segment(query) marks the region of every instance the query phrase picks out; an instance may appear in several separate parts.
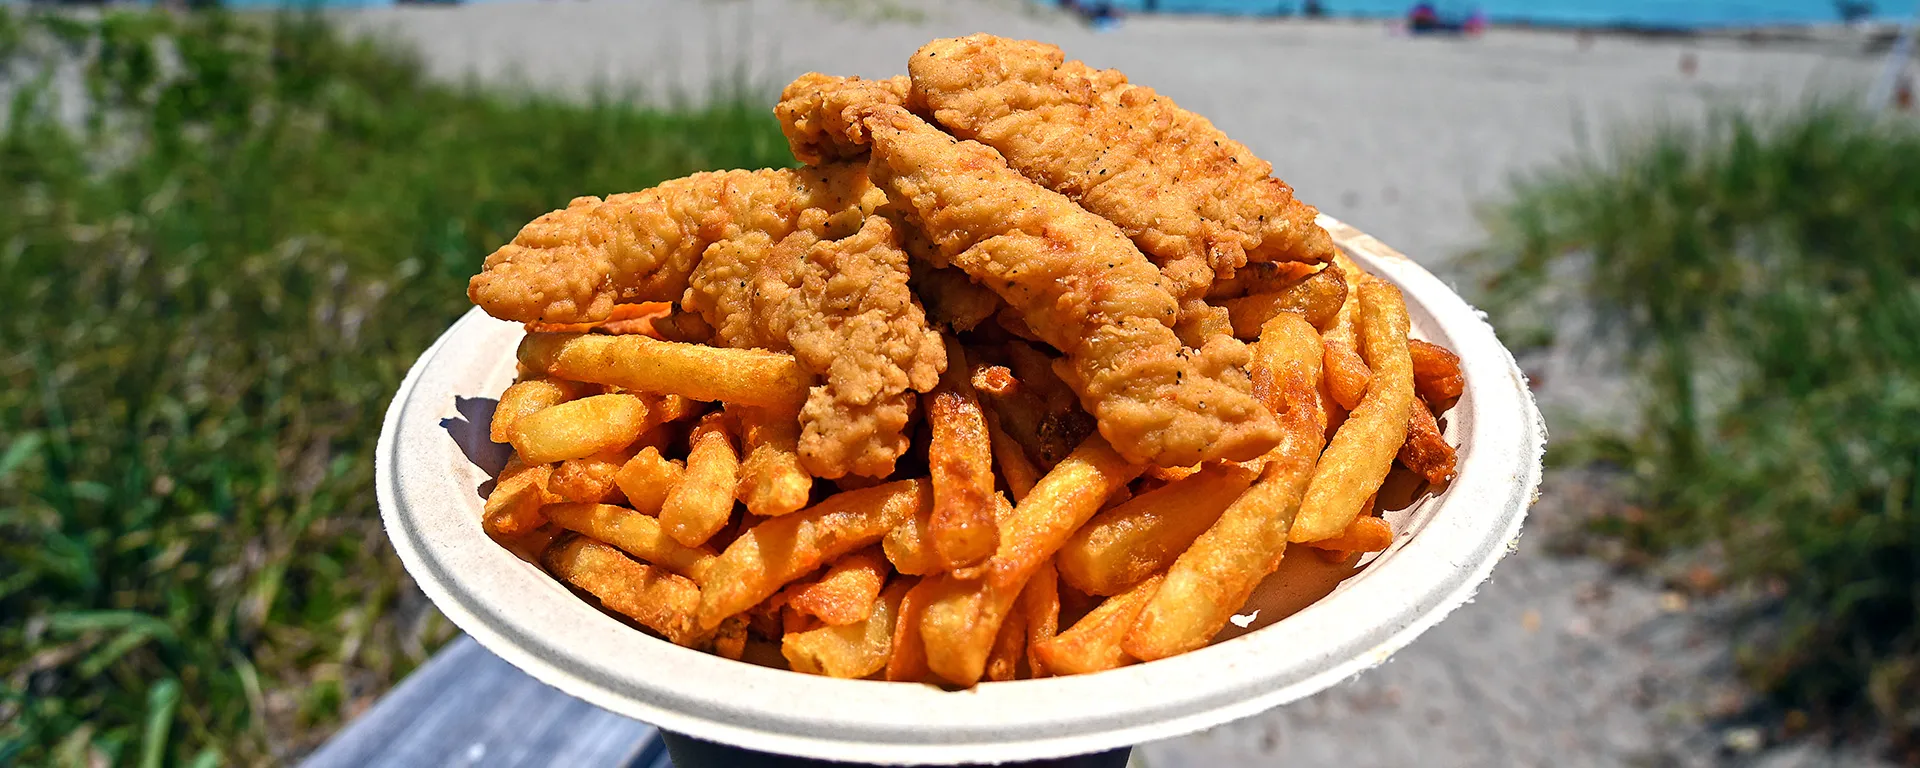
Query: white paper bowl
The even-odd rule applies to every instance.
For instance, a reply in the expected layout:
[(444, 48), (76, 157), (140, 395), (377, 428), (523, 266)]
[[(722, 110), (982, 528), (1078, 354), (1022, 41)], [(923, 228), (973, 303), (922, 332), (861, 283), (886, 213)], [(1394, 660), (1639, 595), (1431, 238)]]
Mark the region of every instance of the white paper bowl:
[(407, 569), (444, 615), (490, 650), (533, 676), (583, 700), (671, 731), (754, 750), (854, 762), (920, 764), (997, 763), (1095, 752), (1197, 731), (1305, 697), (1383, 661), (1467, 600), (1511, 547), (1539, 483), (1546, 431), (1522, 374), (1481, 316), (1426, 270), (1350, 227), (1323, 216), (1321, 222), (1362, 266), (1403, 289), (1417, 335), (1452, 348), (1463, 359), (1466, 392), (1445, 418), (1445, 434), (1459, 449), (1459, 476), (1444, 493), (1387, 513), (1399, 540), (1354, 573), (1297, 550), (1252, 599), (1260, 618), (1249, 631), (1230, 627), (1214, 645), (1189, 654), (1091, 675), (982, 685), (957, 693), (920, 685), (831, 679), (760, 667), (675, 646), (624, 626), (490, 540), (481, 529), (482, 487), (506, 453), (485, 439), (492, 401), (512, 379), (520, 326), (470, 311), (420, 357), (398, 391), (385, 419), (376, 457), (378, 499), (389, 536)]

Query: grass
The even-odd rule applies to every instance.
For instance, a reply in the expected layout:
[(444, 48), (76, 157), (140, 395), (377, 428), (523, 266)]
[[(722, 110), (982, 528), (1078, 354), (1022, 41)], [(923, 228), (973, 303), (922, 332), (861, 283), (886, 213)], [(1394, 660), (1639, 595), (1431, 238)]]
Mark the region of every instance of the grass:
[[(412, 359), (467, 306), (463, 287), (483, 256), (533, 217), (581, 194), (632, 190), (700, 169), (781, 165), (791, 162), (763, 98), (721, 97), (698, 109), (658, 109), (615, 93), (583, 101), (433, 83), (404, 51), (339, 36), (314, 18), (112, 12), (96, 17), (14, 15), (0, 8), (0, 72), (15, 88), (0, 129), (0, 397), (0, 616), (0, 764), (254, 764), (291, 762), (426, 657), (452, 630), (411, 590), (379, 527), (370, 478), (379, 416)], [(62, 122), (48, 74), (60, 61), (84, 63), (81, 119)]]
[(1496, 239), (1475, 261), (1489, 275), (1489, 302), (1503, 331), (1518, 337), (1555, 325), (1556, 311), (1581, 307), (1625, 354), (1639, 409), (1629, 428), (1581, 430), (1573, 460), (1610, 464), (1629, 479), (1631, 509), (1596, 526), (1653, 555), (1681, 550), (1721, 552), (1728, 579), (1774, 598), (1737, 630), (1741, 665), (1783, 707), (1836, 734), (1889, 733), (1897, 754), (1920, 765), (1920, 392), (1920, 158), (1920, 126), (1818, 102), (1771, 113), (1724, 111), (1702, 125), (1669, 128), (1524, 180), (1491, 219)]

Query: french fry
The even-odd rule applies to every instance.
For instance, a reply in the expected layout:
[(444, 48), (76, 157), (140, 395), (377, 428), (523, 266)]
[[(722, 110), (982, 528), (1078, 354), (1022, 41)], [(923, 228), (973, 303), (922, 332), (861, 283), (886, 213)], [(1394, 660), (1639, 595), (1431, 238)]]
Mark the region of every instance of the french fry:
[(484, 530), (497, 537), (507, 537), (523, 535), (536, 529), (548, 522), (540, 511), (547, 498), (545, 487), (553, 469), (551, 465), (541, 464), (527, 467), (510, 475), (503, 470), (501, 478), (485, 501), (482, 522)]
[(846, 556), (831, 564), (819, 579), (791, 586), (786, 590), (788, 607), (798, 612), (813, 616), (829, 626), (843, 626), (865, 620), (871, 611), (873, 602), (878, 598), (888, 574), (887, 562), (877, 548), (869, 547)]
[(603, 451), (590, 456), (563, 461), (553, 471), (548, 481), (547, 490), (556, 499), (567, 502), (614, 503), (621, 494), (615, 479), (623, 465), (636, 454), (630, 447)]
[(508, 387), (499, 398), (490, 423), (490, 440), (496, 443), (509, 443), (513, 435), (512, 426), (519, 418), (585, 395), (588, 385), (562, 379), (535, 378), (516, 382)]
[(1323, 373), (1326, 389), (1341, 408), (1349, 411), (1356, 407), (1365, 396), (1370, 382), (1371, 372), (1359, 352), (1360, 344), (1356, 317), (1359, 307), (1359, 288), (1366, 279), (1365, 273), (1356, 267), (1349, 269), (1344, 267), (1350, 263), (1341, 255), (1334, 263), (1343, 267), (1342, 275), (1347, 287), (1344, 299), (1333, 320), (1323, 328)]
[(1069, 628), (1042, 645), (1037, 654), (1052, 675), (1087, 674), (1133, 664), (1138, 660), (1123, 649), (1123, 640), (1134, 625), (1143, 608), (1152, 600), (1161, 588), (1165, 577), (1157, 574), (1108, 599)]
[(797, 410), (804, 401), (812, 381), (791, 355), (748, 349), (733, 349), (661, 340), (642, 335), (542, 334), (528, 334), (519, 346), (519, 360), (528, 367), (561, 378), (611, 385), (640, 392), (680, 395), (692, 399)]
[(903, 581), (890, 585), (872, 605), (870, 614), (858, 622), (842, 626), (827, 626), (808, 631), (788, 634), (782, 639), (781, 652), (795, 671), (851, 679), (863, 678), (881, 671), (887, 666), (899, 606), (910, 585)]
[(986, 287), (975, 284), (969, 276), (957, 268), (930, 269), (922, 260), (916, 259), (911, 262), (913, 269), (912, 276), (915, 292), (924, 306), (929, 322), (946, 325), (955, 331), (969, 331), (993, 315), (1006, 304), (999, 296)]
[[(882, 543), (884, 554), (898, 572), (909, 575), (925, 575), (938, 573), (949, 570), (934, 548), (930, 512), (916, 515), (888, 533)], [(1006, 522), (1014, 508), (1002, 494), (996, 493), (991, 498), (996, 528)], [(974, 578), (973, 569), (963, 569), (962, 578)]]
[(704, 543), (729, 522), (734, 508), (739, 464), (731, 438), (727, 433), (724, 412), (715, 412), (703, 418), (690, 437), (690, 451), (681, 481), (668, 492), (660, 511), (660, 522), (670, 536), (684, 545), (695, 546)]
[(596, 329), (619, 323), (624, 323), (664, 315), (671, 311), (672, 305), (666, 302), (644, 302), (632, 304), (616, 304), (607, 318), (600, 321), (584, 323), (551, 323), (531, 322), (525, 324), (527, 333), (586, 333)]
[(1282, 407), (1275, 413), (1283, 435), (1280, 444), (1268, 454), (1259, 479), (1230, 505), (1171, 565), (1157, 593), (1146, 604), (1121, 643), (1128, 655), (1146, 662), (1196, 649), (1207, 644), (1246, 601), (1258, 583), (1278, 567), (1288, 541), (1288, 534), (1326, 438), (1318, 420), (1317, 390), (1322, 356), (1316, 332), (1304, 319), (1284, 313), (1268, 321), (1254, 352), (1255, 380), (1264, 380)]
[(921, 621), (929, 667), (943, 679), (963, 686), (979, 681), (998, 630), (1028, 580), (1103, 503), (1111, 493), (1137, 476), (1144, 468), (1126, 463), (1099, 434), (1089, 436), (1072, 454), (1047, 474), (1002, 527), (1002, 541), (981, 579), (966, 580), (947, 574), (935, 577), (937, 584)]
[(627, 616), (678, 645), (697, 646), (710, 634), (698, 630), (694, 622), (694, 612), (700, 604), (700, 591), (692, 580), (633, 560), (615, 548), (588, 538), (577, 536), (551, 547), (545, 558), (545, 565), (556, 577), (597, 597), (607, 608)]
[(1207, 466), (1199, 472), (1104, 509), (1074, 533), (1055, 557), (1060, 576), (1079, 589), (1093, 595), (1115, 595), (1153, 574), (1165, 571), (1253, 482), (1260, 472), (1236, 464), (1226, 463)]
[(978, 393), (994, 397), (1008, 395), (1015, 391), (1018, 383), (1009, 369), (1004, 366), (979, 363), (974, 366), (971, 378), (971, 384)]
[(1283, 290), (1318, 271), (1316, 265), (1300, 262), (1251, 262), (1235, 270), (1230, 277), (1216, 278), (1209, 288), (1205, 297), (1210, 300), (1220, 300)]
[(1392, 545), (1394, 536), (1391, 525), (1380, 517), (1363, 516), (1357, 518), (1339, 535), (1332, 538), (1309, 542), (1305, 545), (1318, 549), (1342, 553), (1341, 560), (1351, 553), (1381, 551)]
[(763, 516), (778, 516), (803, 509), (810, 499), (813, 479), (802, 467), (797, 453), (800, 430), (797, 413), (775, 409), (728, 405), (727, 412), (735, 416), (740, 428), (742, 447), (745, 458), (741, 465), (737, 496), (751, 514)]
[(1334, 435), (1314, 472), (1289, 537), (1292, 542), (1308, 542), (1337, 536), (1358, 515), (1364, 499), (1381, 485), (1407, 433), (1408, 412), (1413, 400), (1412, 373), (1407, 347), (1408, 313), (1398, 290), (1382, 281), (1369, 281), (1360, 289), (1361, 305), (1357, 320), (1374, 380), (1364, 400)]
[(997, 413), (989, 411), (985, 414), (992, 452), (1001, 478), (1005, 482), (1009, 493), (1015, 502), (1023, 500), (1037, 482), (1041, 475), (1028, 456), (1025, 449), (1002, 428)]
[(685, 343), (705, 343), (712, 338), (714, 330), (701, 316), (696, 313), (676, 309), (663, 316), (653, 318), (650, 324), (653, 336), (666, 341)]
[[(1005, 427), (1030, 449), (1044, 466), (1051, 467), (1070, 453), (1095, 427), (1092, 417), (1080, 409), (1077, 395), (1056, 373), (1053, 366), (1054, 358), (1024, 342), (1010, 340), (1005, 346), (1008, 361), (1018, 382), (1017, 390), (1012, 396), (996, 401)], [(1023, 433), (1031, 433), (1031, 439), (1019, 437)]]
[(904, 575), (920, 576), (941, 573), (945, 566), (930, 543), (930, 507), (927, 514), (910, 517), (885, 535), (882, 542), (883, 553), (895, 570)]
[(885, 669), (885, 679), (892, 682), (923, 682), (931, 675), (926, 661), (924, 644), (920, 629), (925, 603), (930, 595), (931, 580), (915, 579), (912, 587), (906, 591), (896, 613), (896, 621), (888, 659)]
[(931, 433), (928, 462), (934, 502), (927, 533), (946, 571), (974, 566), (992, 556), (1000, 538), (994, 515), (995, 480), (989, 435), (981, 405), (966, 375), (965, 352), (952, 336), (945, 338), (948, 366), (935, 390), (923, 396)]
[(589, 503), (560, 503), (544, 506), (541, 511), (548, 519), (562, 527), (616, 547), (642, 561), (694, 579), (698, 581), (716, 558), (714, 551), (704, 547), (687, 547), (667, 536), (657, 520), (624, 507)]
[(741, 616), (736, 616), (722, 622), (711, 641), (713, 653), (723, 658), (737, 661), (743, 658), (748, 638), (748, 630), (747, 621)]
[(1280, 289), (1222, 301), (1231, 321), (1233, 335), (1250, 340), (1258, 336), (1264, 323), (1282, 310), (1299, 314), (1316, 328), (1325, 328), (1334, 322), (1347, 297), (1348, 285), (1339, 266), (1330, 263), (1324, 268)]
[(703, 590), (699, 618), (702, 627), (716, 627), (722, 619), (744, 611), (830, 560), (879, 541), (888, 531), (931, 506), (931, 486), (922, 479), (906, 479), (864, 489), (842, 492), (800, 512), (768, 519), (745, 531), (723, 551), (702, 580)]
[(1027, 656), (1030, 678), (1048, 677), (1049, 672), (1036, 649), (1057, 635), (1061, 608), (1058, 578), (1054, 559), (1049, 559), (1043, 563), (1023, 589), (1018, 600), (1017, 610), (1024, 615), (1027, 634)]
[(542, 464), (589, 456), (600, 452), (624, 447), (632, 443), (649, 427), (649, 405), (642, 397), (626, 394), (604, 394), (561, 403), (520, 418), (514, 422), (512, 443), (516, 451), (530, 464)]
[(986, 679), (992, 681), (1010, 681), (1017, 678), (1021, 661), (1025, 655), (1028, 632), (1026, 625), (1026, 613), (1015, 609), (1008, 616), (1001, 626), (988, 655), (985, 670)]
[(656, 446), (646, 446), (620, 467), (614, 479), (635, 511), (642, 514), (658, 516), (668, 495), (681, 481), (684, 475), (684, 467), (677, 461), (665, 459)]
[(496, 483), (504, 483), (520, 473), (539, 467), (547, 467), (550, 471), (551, 465), (535, 465), (527, 463), (518, 453), (510, 453), (507, 461), (495, 477)]
[(1434, 485), (1441, 485), (1451, 480), (1455, 473), (1457, 456), (1454, 448), (1444, 440), (1434, 415), (1425, 402), (1416, 400), (1410, 404), (1406, 439), (1396, 455), (1401, 464), (1421, 475)]
[(1464, 380), (1459, 357), (1444, 347), (1417, 339), (1409, 341), (1409, 351), (1416, 393), (1433, 408), (1459, 397), (1464, 390)]

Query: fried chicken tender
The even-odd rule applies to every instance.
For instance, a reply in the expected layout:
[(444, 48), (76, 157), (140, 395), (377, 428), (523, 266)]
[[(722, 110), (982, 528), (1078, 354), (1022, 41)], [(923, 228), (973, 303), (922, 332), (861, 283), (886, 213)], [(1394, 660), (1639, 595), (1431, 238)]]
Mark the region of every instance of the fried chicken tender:
[(574, 199), (567, 208), (549, 213), (526, 225), (515, 238), (487, 258), (481, 273), (470, 279), (468, 297), (496, 318), (524, 322), (577, 323), (606, 319), (618, 303), (678, 300), (687, 287), (688, 278), (710, 246), (760, 235), (776, 241), (791, 233), (806, 211), (871, 213), (885, 198), (869, 182), (861, 164), (834, 164), (813, 168), (699, 173), (639, 192)]
[(1096, 419), (1100, 433), (1130, 462), (1185, 466), (1211, 459), (1249, 460), (1275, 445), (1278, 435), (1272, 414), (1250, 394), (1247, 347), (1228, 336), (1215, 337), (1199, 350), (1185, 350), (1171, 328), (1180, 309), (1153, 266), (1114, 224), (1019, 175), (989, 146), (956, 140), (897, 104), (873, 101), (838, 110), (846, 126), (825, 126), (846, 140), (871, 144), (869, 175), (937, 247), (940, 256), (1001, 296), (1043, 340), (1067, 354), (1057, 368)]
[[(842, 113), (851, 105), (879, 103), (905, 105), (909, 95), (909, 80), (905, 75), (882, 80), (866, 80), (856, 77), (840, 77), (808, 72), (794, 80), (783, 91), (774, 112), (796, 158), (810, 165), (862, 156), (867, 153), (866, 143), (857, 132), (859, 126), (846, 120)], [(857, 131), (849, 136), (846, 128)]]
[(1289, 185), (1272, 176), (1272, 167), (1204, 119), (1145, 87), (1130, 84), (1118, 70), (1095, 70), (1078, 61), (1067, 61), (1057, 46), (980, 34), (930, 42), (909, 61), (913, 102), (924, 104), (936, 122), (957, 136), (991, 146), (1024, 175), (1112, 221), (1160, 267), (1175, 297), (1201, 299), (1216, 275), (1227, 276), (1246, 263), (1278, 261), (1325, 262), (1335, 251), (1330, 236), (1315, 223), (1316, 210), (1296, 199)]
[(776, 243), (764, 232), (752, 232), (711, 246), (692, 274), (683, 304), (715, 326), (715, 343), (793, 352), (803, 368), (821, 377), (800, 412), (799, 460), (811, 475), (833, 479), (851, 474), (886, 477), (910, 442), (904, 431), (913, 410), (913, 393), (932, 390), (947, 362), (940, 335), (929, 327), (923, 309), (909, 288), (908, 259), (889, 220), (879, 216), (864, 217), (853, 234), (832, 240), (837, 226), (817, 212), (802, 216), (799, 228)]

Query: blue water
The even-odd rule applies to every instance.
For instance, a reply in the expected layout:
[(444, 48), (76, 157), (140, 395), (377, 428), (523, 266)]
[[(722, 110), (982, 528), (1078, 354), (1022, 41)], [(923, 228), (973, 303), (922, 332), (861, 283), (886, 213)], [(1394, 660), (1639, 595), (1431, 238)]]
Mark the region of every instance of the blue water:
[[(1589, 26), (1624, 24), (1637, 26), (1685, 28), (1833, 22), (1840, 20), (1833, 0), (1482, 0), (1478, 2), (1453, 1), (1436, 3), (1444, 15), (1467, 15), (1477, 6), (1495, 23), (1525, 23)], [(1281, 11), (1298, 12), (1304, 0), (1157, 0), (1159, 12), (1264, 15)], [(1329, 15), (1392, 17), (1403, 15), (1415, 0), (1321, 0)], [(1872, 18), (1895, 19), (1914, 13), (1913, 0), (1879, 1)], [(1142, 11), (1149, 0), (1113, 0), (1115, 6), (1130, 11)]]

